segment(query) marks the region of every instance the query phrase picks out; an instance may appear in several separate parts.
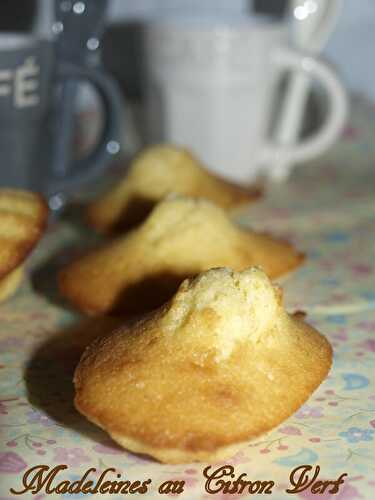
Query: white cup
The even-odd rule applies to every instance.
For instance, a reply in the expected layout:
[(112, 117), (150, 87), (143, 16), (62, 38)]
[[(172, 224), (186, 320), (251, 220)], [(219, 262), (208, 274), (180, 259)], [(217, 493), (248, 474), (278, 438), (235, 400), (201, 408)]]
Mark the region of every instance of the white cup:
[[(288, 46), (288, 30), (285, 23), (258, 16), (230, 15), (225, 16), (181, 13), (152, 19), (146, 23), (145, 30), (146, 134), (148, 143), (166, 142), (188, 147), (204, 161), (208, 167), (233, 180), (244, 183), (252, 181), (260, 174), (272, 174), (272, 168), (282, 160), (287, 163), (297, 163), (318, 156), (335, 141), (345, 123), (347, 112), (347, 97), (344, 89), (333, 70), (314, 56), (298, 52)], [(270, 128), (274, 128), (276, 101), (279, 97), (277, 90), (279, 79), (287, 70), (302, 72), (322, 85), (327, 94), (328, 112), (324, 123), (316, 134), (293, 146), (278, 145), (269, 139)]]

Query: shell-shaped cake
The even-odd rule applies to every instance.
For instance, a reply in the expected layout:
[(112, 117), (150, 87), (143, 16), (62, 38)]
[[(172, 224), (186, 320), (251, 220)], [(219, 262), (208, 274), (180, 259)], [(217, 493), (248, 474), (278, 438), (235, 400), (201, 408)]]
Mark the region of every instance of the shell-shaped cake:
[(223, 268), (208, 270), (194, 278), (185, 280), (171, 300), (159, 309), (105, 337), (96, 340), (86, 349), (75, 372), (76, 406), (88, 419), (107, 431), (115, 441), (131, 451), (150, 455), (162, 462), (171, 463), (220, 460), (232, 455), (240, 447), (279, 424), (295, 412), (308, 398), (328, 374), (331, 364), (332, 353), (330, 345), (323, 336), (297, 316), (288, 315), (283, 306), (281, 289), (273, 286), (267, 276), (257, 268), (236, 272)]
[(97, 315), (115, 312), (124, 315), (143, 313), (161, 305), (173, 295), (183, 280), (213, 267), (229, 267), (239, 271), (254, 265), (261, 266), (270, 278), (278, 277), (297, 267), (303, 261), (303, 256), (288, 243), (234, 224), (224, 210), (205, 200), (169, 195), (166, 199), (157, 204), (143, 224), (120, 238), (112, 241), (69, 264), (60, 274), (59, 283), (62, 294), (81, 311), (87, 314)]
[(23, 273), (22, 265), (37, 243), (43, 234), (47, 223), (48, 213), (47, 205), (41, 196), (27, 191), (1, 188), (0, 191), (0, 301), (3, 301), (13, 294), (22, 279)]
[(171, 192), (182, 194), (189, 196), (207, 198), (225, 209), (233, 209), (250, 203), (258, 199), (261, 194), (258, 188), (245, 188), (232, 183), (210, 172), (191, 154), (186, 150), (171, 146), (155, 146), (147, 149), (143, 152), (132, 162), (126, 175), (115, 187), (88, 206), (86, 215), (88, 222), (98, 230), (106, 232), (129, 229), (143, 221), (155, 204)]

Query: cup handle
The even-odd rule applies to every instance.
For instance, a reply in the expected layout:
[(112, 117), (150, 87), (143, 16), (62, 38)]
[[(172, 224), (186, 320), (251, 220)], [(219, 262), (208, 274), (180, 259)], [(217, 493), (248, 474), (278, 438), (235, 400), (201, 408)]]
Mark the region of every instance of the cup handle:
[[(282, 145), (269, 140), (265, 143), (259, 163), (267, 167), (270, 177), (276, 180), (283, 180), (288, 174), (290, 165), (314, 158), (330, 147), (338, 138), (346, 121), (348, 113), (348, 99), (345, 89), (333, 70), (325, 63), (308, 54), (290, 48), (283, 47), (276, 49), (273, 62), (283, 70), (299, 71), (308, 78), (317, 80), (324, 86), (329, 98), (329, 107), (328, 114), (320, 130), (312, 136), (294, 145)], [(301, 112), (301, 120), (303, 115)]]
[(79, 184), (85, 183), (104, 171), (108, 164), (119, 151), (121, 138), (122, 124), (122, 98), (121, 93), (116, 83), (109, 75), (91, 68), (82, 67), (67, 63), (61, 63), (57, 71), (57, 77), (60, 84), (64, 85), (68, 85), (72, 82), (77, 82), (81, 81), (91, 83), (97, 91), (102, 101), (104, 110), (104, 121), (102, 133), (97, 143), (90, 153), (83, 158), (72, 162), (72, 168), (63, 176), (55, 176), (54, 181), (54, 191), (64, 190), (68, 190)]

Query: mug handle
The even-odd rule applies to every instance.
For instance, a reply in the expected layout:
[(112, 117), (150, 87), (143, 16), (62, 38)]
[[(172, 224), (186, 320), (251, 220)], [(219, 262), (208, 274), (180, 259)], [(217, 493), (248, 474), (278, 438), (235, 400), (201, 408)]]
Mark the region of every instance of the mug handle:
[(81, 81), (91, 83), (97, 91), (103, 104), (104, 112), (104, 121), (102, 133), (95, 146), (90, 153), (83, 158), (73, 161), (70, 170), (63, 176), (55, 175), (53, 180), (54, 184), (53, 188), (55, 192), (72, 188), (78, 184), (87, 182), (105, 170), (108, 164), (120, 150), (120, 146), (122, 126), (122, 95), (115, 81), (106, 73), (91, 68), (87, 68), (68, 63), (61, 63), (57, 70), (57, 79), (62, 86)]
[(285, 47), (277, 48), (273, 56), (273, 62), (283, 70), (299, 71), (305, 74), (307, 78), (319, 81), (325, 89), (328, 95), (330, 104), (327, 117), (320, 130), (312, 136), (294, 145), (289, 146), (275, 143), (269, 140), (265, 143), (261, 154), (260, 163), (266, 165), (270, 175), (274, 180), (282, 180), (288, 175), (290, 165), (311, 159), (319, 155), (333, 144), (339, 136), (346, 121), (348, 113), (348, 98), (345, 90), (335, 73), (327, 64), (308, 54)]

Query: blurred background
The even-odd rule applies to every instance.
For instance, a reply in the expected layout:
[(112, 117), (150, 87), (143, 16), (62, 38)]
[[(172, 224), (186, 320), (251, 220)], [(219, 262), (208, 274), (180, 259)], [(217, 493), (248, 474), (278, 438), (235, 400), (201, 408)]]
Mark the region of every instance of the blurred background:
[[(205, 8), (226, 9), (230, 11), (242, 11), (250, 9), (282, 16), (286, 9), (286, 0), (118, 0), (111, 0), (109, 14), (110, 22), (104, 42), (104, 58), (106, 66), (112, 71), (121, 82), (126, 94), (135, 95), (139, 92), (139, 61), (137, 55), (137, 35), (133, 24), (149, 15), (157, 9), (167, 9), (172, 7), (193, 8), (200, 9)], [(375, 0), (343, 0), (343, 7), (337, 28), (330, 38), (324, 53), (338, 68), (346, 83), (352, 91), (363, 93), (375, 100), (375, 71), (373, 63), (373, 48), (375, 44)], [(1, 0), (0, 30), (27, 30), (34, 29), (49, 34), (54, 0)]]
[[(51, 154), (46, 148), (34, 148), (37, 155), (42, 149), (45, 159), (25, 162), (25, 168), (37, 181), (50, 176), (40, 169), (35, 174), (31, 164), (51, 165), (56, 180), (68, 180), (75, 171), (74, 160), (88, 159), (95, 174), (87, 177), (90, 181), (98, 178), (98, 172), (103, 174), (105, 163), (125, 169), (129, 159), (147, 144), (158, 142), (168, 142), (185, 145), (198, 154), (209, 167), (219, 166), (219, 172), (237, 182), (245, 181), (232, 175), (235, 169), (231, 162), (223, 160), (222, 168), (207, 153), (207, 157), (184, 137), (148, 138), (147, 124), (152, 123), (152, 108), (147, 106), (149, 99), (147, 80), (149, 58), (142, 56), (153, 52), (154, 47), (142, 48), (145, 37), (144, 21), (177, 9), (201, 14), (210, 11), (229, 17), (238, 13), (262, 14), (281, 21), (277, 25), (284, 26), (289, 23), (291, 39), (297, 48), (306, 50), (328, 59), (335, 68), (339, 78), (349, 95), (360, 94), (375, 100), (375, 71), (372, 61), (372, 49), (375, 43), (375, 0), (362, 0), (358, 3), (351, 0), (241, 0), (120, 0), (96, 1), (77, 0), (1, 0), (0, 32), (22, 31), (35, 34), (38, 39), (63, 42), (48, 44), (67, 48), (67, 54), (74, 59), (79, 56), (80, 51), (70, 35), (83, 35), (84, 26), (91, 28), (93, 22), (82, 23), (90, 10), (102, 5), (107, 9), (104, 34), (92, 39), (98, 44), (92, 49), (88, 44), (91, 38), (84, 41), (84, 49), (88, 51), (86, 64), (96, 66), (103, 74), (103, 66), (114, 77), (117, 96), (115, 108), (108, 115), (95, 86), (81, 82), (71, 88), (71, 110), (64, 99), (49, 111), (50, 121), (57, 130), (51, 130), (52, 139), (44, 142), (53, 145)], [(312, 137), (322, 128), (332, 106), (322, 85), (312, 79), (306, 86), (306, 101), (296, 99), (294, 93), (292, 101), (300, 104), (289, 107), (289, 115), (282, 110), (283, 100), (277, 97), (287, 95), (288, 84), (292, 79), (291, 72), (284, 72), (273, 100), (272, 92), (269, 101), (272, 108), (272, 120), (266, 117), (266, 113), (255, 112), (258, 122), (261, 115), (268, 128), (263, 135), (276, 136), (275, 144), (294, 145), (301, 139)], [(334, 22), (320, 23), (328, 27), (328, 36), (314, 36), (325, 40), (314, 53), (311, 43), (302, 44), (300, 29), (298, 45), (295, 29), (306, 18), (318, 19), (319, 15), (308, 16), (308, 7), (319, 11), (317, 5), (324, 5), (325, 19), (334, 18)], [(115, 127), (118, 131), (107, 143), (106, 158), (98, 155), (98, 162), (92, 161), (90, 154), (96, 151), (108, 116), (121, 115), (117, 120), (121, 126)], [(278, 117), (297, 115), (292, 108), (301, 110), (300, 128), (296, 129), (294, 138), (286, 138), (275, 132), (274, 123), (282, 122)], [(304, 163), (304, 158), (293, 162), (288, 160), (275, 166), (278, 160), (267, 162), (275, 168), (273, 179), (286, 180), (293, 164)], [(54, 13), (73, 13), (86, 13), (71, 33)], [(58, 207), (62, 206), (63, 192), (70, 191), (66, 186), (47, 189), (36, 186), (38, 190), (58, 193)], [(1, 172), (0, 184), (14, 185), (10, 175), (20, 168)], [(172, 122), (170, 118), (158, 111), (158, 128), (163, 131), (164, 122)], [(161, 106), (164, 97), (158, 85), (154, 102)], [(69, 183), (73, 190), (86, 182)], [(335, 142), (331, 140), (327, 147), (320, 148), (319, 155)], [(205, 138), (200, 141), (208, 146), (211, 142)], [(210, 127), (202, 124), (202, 129), (210, 131)], [(244, 151), (249, 149), (237, 147), (235, 151)], [(306, 34), (306, 21), (301, 24)], [(189, 131), (195, 131), (194, 126), (189, 126)], [(186, 122), (186, 113), (180, 113)], [(53, 113), (59, 118), (53, 122)], [(164, 103), (164, 108), (169, 110), (170, 106)], [(280, 129), (287, 130), (285, 123)], [(250, 129), (244, 125), (241, 130)], [(199, 128), (198, 136), (203, 137)], [(217, 156), (224, 158), (220, 151)]]

